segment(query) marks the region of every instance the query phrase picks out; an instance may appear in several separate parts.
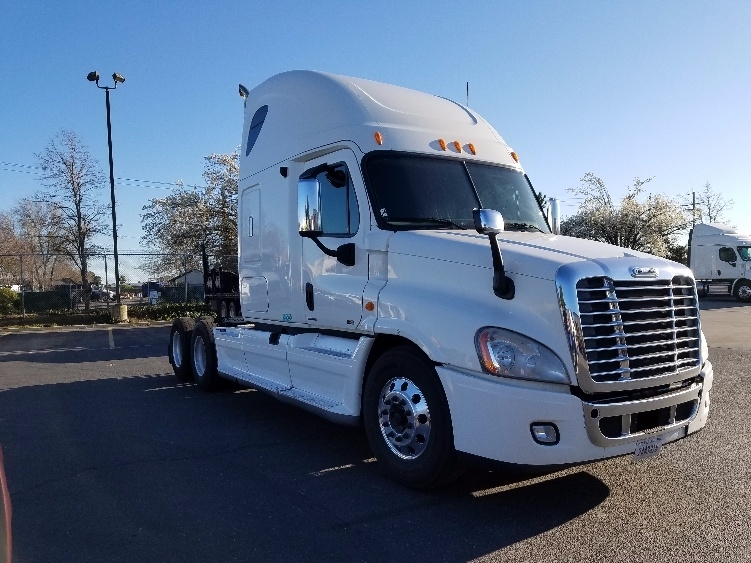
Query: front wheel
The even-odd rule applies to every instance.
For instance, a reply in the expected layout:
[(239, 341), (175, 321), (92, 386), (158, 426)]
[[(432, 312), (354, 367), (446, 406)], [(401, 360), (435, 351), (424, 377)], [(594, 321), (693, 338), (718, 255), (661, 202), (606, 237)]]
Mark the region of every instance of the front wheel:
[(737, 284), (734, 293), (735, 298), (740, 301), (745, 302), (751, 302), (751, 283), (747, 281), (742, 281)]
[(408, 486), (419, 489), (429, 489), (444, 485), (458, 477), (461, 472), (453, 442), (453, 433), (450, 413), (443, 389), (434, 368), (412, 348), (406, 346), (389, 350), (375, 362), (366, 382), (363, 399), (362, 415), (369, 444), (380, 465), (390, 477)]
[(191, 343), (191, 370), (195, 383), (201, 390), (209, 391), (215, 388), (218, 379), (216, 350), (213, 332), (213, 321), (208, 318), (201, 318), (196, 324), (192, 334)]

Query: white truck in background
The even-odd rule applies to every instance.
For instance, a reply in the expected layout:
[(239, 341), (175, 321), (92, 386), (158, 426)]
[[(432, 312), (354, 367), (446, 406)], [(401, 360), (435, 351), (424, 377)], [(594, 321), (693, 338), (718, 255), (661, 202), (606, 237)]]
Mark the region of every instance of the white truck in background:
[[(373, 453), (388, 475), (414, 488), (437, 487), (456, 477), (466, 458), (474, 456), (515, 464), (541, 466), (573, 463), (631, 454), (639, 458), (702, 428), (707, 420), (713, 372), (701, 329), (695, 283), (689, 268), (647, 254), (556, 234), (557, 213), (545, 218), (517, 156), (494, 129), (474, 111), (450, 100), (387, 84), (317, 72), (295, 71), (274, 76), (249, 92), (241, 86), (246, 108), (240, 170), (238, 214), (238, 310), (232, 294), (222, 310), (234, 309), (229, 318), (176, 319), (171, 329), (169, 356), (176, 375), (208, 391), (221, 376), (258, 389), (337, 422), (363, 425)], [(213, 283), (207, 274), (207, 299)]]
[(704, 296), (713, 293), (728, 294), (743, 302), (751, 302), (751, 236), (738, 233), (733, 227), (720, 223), (700, 224), (694, 226), (689, 235), (689, 266), (695, 276), (699, 295)]

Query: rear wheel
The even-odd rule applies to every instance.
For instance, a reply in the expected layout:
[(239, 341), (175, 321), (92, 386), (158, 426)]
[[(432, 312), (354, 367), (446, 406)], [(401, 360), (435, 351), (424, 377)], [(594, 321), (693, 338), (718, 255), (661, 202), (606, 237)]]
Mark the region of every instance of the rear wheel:
[(216, 351), (213, 330), (214, 322), (207, 318), (201, 318), (196, 324), (192, 334), (191, 343), (191, 360), (190, 365), (193, 378), (198, 387), (205, 391), (210, 391), (215, 387), (218, 379)]
[(737, 284), (734, 293), (735, 298), (743, 302), (751, 302), (751, 283), (747, 281), (742, 281)]
[(444, 485), (458, 477), (461, 472), (453, 442), (453, 432), (449, 409), (441, 384), (435, 371), (428, 361), (410, 347), (404, 346), (388, 351), (375, 362), (365, 385), (362, 414), (369, 444), (380, 464), (389, 476), (411, 488), (428, 489)]
[(191, 378), (190, 358), (191, 338), (195, 323), (193, 319), (185, 317), (174, 320), (171, 328), (168, 352), (169, 361), (173, 368), (176, 378), (181, 381), (185, 381)]
[(705, 282), (701, 282), (697, 283), (697, 293), (699, 298), (703, 298), (708, 296), (709, 292), (708, 288), (708, 284)]

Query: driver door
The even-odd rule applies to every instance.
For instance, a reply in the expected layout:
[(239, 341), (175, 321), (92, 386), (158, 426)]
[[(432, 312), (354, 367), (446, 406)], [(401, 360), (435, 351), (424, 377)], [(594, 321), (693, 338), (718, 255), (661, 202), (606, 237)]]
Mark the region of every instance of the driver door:
[(305, 176), (314, 177), (321, 185), (320, 206), (322, 233), (318, 240), (326, 248), (335, 250), (342, 245), (351, 243), (355, 246), (354, 265), (348, 267), (335, 257), (325, 254), (311, 238), (301, 237), (302, 251), (302, 293), (306, 322), (310, 325), (324, 329), (343, 330), (353, 330), (358, 326), (362, 317), (362, 294), (368, 278), (368, 256), (363, 244), (365, 227), (361, 225), (361, 218), (366, 216), (364, 212), (365, 193), (359, 166), (354, 153), (347, 148), (313, 160), (307, 163)]

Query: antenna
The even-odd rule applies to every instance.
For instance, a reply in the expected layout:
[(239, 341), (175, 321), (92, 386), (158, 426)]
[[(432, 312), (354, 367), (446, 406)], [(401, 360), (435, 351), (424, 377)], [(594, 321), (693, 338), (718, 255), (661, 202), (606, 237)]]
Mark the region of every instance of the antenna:
[(467, 80), (466, 85), (466, 106), (469, 107), (469, 83)]

